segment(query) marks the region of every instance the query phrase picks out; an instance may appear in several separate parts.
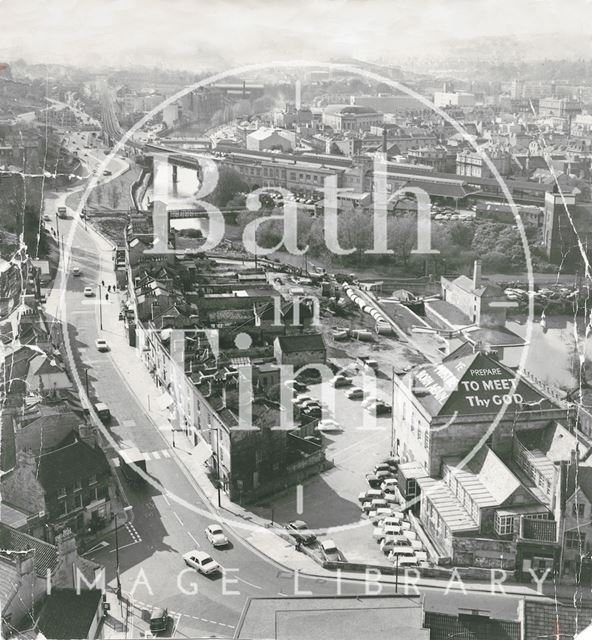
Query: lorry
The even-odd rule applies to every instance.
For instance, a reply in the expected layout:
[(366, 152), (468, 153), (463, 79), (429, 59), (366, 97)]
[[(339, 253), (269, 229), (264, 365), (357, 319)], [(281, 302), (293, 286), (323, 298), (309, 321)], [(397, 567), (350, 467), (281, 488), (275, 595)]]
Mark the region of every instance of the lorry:
[(67, 209), (65, 206), (61, 206), (57, 208), (57, 216), (64, 219), (67, 218)]
[(119, 450), (119, 466), (123, 475), (128, 482), (133, 485), (140, 485), (145, 482), (144, 478), (138, 473), (137, 468), (146, 473), (146, 463), (144, 455), (136, 448), (131, 447)]

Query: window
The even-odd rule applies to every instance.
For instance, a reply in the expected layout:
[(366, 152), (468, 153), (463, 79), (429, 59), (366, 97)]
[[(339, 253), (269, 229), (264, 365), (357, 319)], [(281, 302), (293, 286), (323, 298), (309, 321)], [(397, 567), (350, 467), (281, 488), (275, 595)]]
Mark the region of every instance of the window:
[(566, 548), (571, 549), (579, 549), (584, 547), (585, 540), (586, 536), (585, 533), (580, 532), (576, 531), (568, 531), (566, 534)]
[(498, 535), (503, 536), (512, 534), (514, 531), (514, 515), (503, 515), (503, 516), (496, 512), (495, 523), (495, 531)]
[(583, 503), (574, 503), (573, 506), (573, 516), (576, 517), (584, 517), (585, 513), (585, 504)]
[(57, 494), (58, 498), (62, 498), (66, 496), (67, 490), (66, 492), (66, 487), (60, 487), (57, 492)]
[(82, 506), (82, 499), (81, 494), (76, 494), (78, 495), (75, 495), (73, 500), (74, 508), (81, 508)]
[(66, 501), (65, 499), (58, 502), (58, 515), (63, 515), (67, 514), (67, 506)]
[(73, 486), (73, 490), (75, 491), (79, 491), (82, 489), (82, 485), (80, 480), (76, 480)]
[(96, 483), (97, 481), (96, 476), (97, 475), (93, 474), (88, 477), (88, 484), (91, 485)]

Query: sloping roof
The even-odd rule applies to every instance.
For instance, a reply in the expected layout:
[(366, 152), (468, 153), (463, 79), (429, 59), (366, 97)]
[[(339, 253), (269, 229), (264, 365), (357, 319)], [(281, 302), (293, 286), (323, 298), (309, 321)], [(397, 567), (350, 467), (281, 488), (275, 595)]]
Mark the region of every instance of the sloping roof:
[(325, 351), (326, 349), (323, 337), (321, 334), (300, 334), (302, 335), (286, 336), (280, 336), (277, 338), (282, 352), (287, 353), (294, 353), (306, 351)]
[(20, 582), (19, 573), (16, 564), (7, 558), (0, 557), (0, 602), (2, 602), (3, 609), (7, 610), (10, 603), (18, 589)]
[(88, 638), (91, 625), (97, 613), (102, 597), (101, 591), (97, 589), (89, 590), (82, 590), (77, 594), (74, 589), (65, 589), (53, 592), (45, 600), (37, 625), (39, 631), (47, 638), (54, 640), (79, 640)]
[[(510, 391), (516, 377), (516, 373), (491, 356), (480, 352), (453, 359), (447, 359), (436, 365), (425, 365), (408, 375), (414, 380), (413, 394), (431, 415), (479, 415), (497, 413), (502, 405), (498, 404), (500, 396), (515, 393), (512, 403), (508, 405), (506, 415), (518, 409), (525, 411), (530, 407), (540, 410), (557, 408), (555, 404), (522, 378), (518, 378), (516, 392)], [(519, 395), (523, 399), (523, 404), (517, 404)], [(478, 404), (474, 398), (480, 399)]]
[(38, 478), (44, 489), (49, 492), (73, 483), (78, 480), (94, 475), (100, 475), (109, 472), (109, 465), (104, 453), (99, 447), (92, 447), (77, 439), (73, 442), (68, 442), (54, 451), (40, 455), (38, 461)]
[(34, 549), (34, 563), (36, 574), (45, 578), (47, 569), (53, 571), (57, 563), (57, 547), (27, 534), (18, 531), (4, 524), (0, 523), (0, 548), (4, 551), (8, 552), (13, 551), (22, 551), (30, 549)]

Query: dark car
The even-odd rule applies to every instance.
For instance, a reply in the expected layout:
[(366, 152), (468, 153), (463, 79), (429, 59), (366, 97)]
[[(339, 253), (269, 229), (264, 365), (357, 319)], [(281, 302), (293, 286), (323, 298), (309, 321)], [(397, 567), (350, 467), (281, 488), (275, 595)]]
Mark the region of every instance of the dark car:
[(168, 609), (158, 607), (153, 609), (150, 618), (150, 628), (151, 632), (156, 632), (165, 631), (168, 626)]
[(316, 542), (316, 536), (308, 531), (309, 527), (304, 521), (298, 520), (289, 523), (286, 527), (291, 535), (296, 541), (309, 546)]

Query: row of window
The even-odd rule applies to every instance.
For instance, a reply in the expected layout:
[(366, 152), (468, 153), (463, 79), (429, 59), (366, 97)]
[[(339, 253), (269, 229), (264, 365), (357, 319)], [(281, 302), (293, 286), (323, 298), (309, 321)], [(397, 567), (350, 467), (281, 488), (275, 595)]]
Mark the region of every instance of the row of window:
[[(71, 485), (66, 486), (58, 489), (57, 494), (58, 498), (64, 498), (67, 494), (76, 492), (82, 490), (82, 480), (78, 480)], [(96, 475), (94, 474), (87, 477), (86, 481), (88, 485), (92, 485), (97, 483)]]

